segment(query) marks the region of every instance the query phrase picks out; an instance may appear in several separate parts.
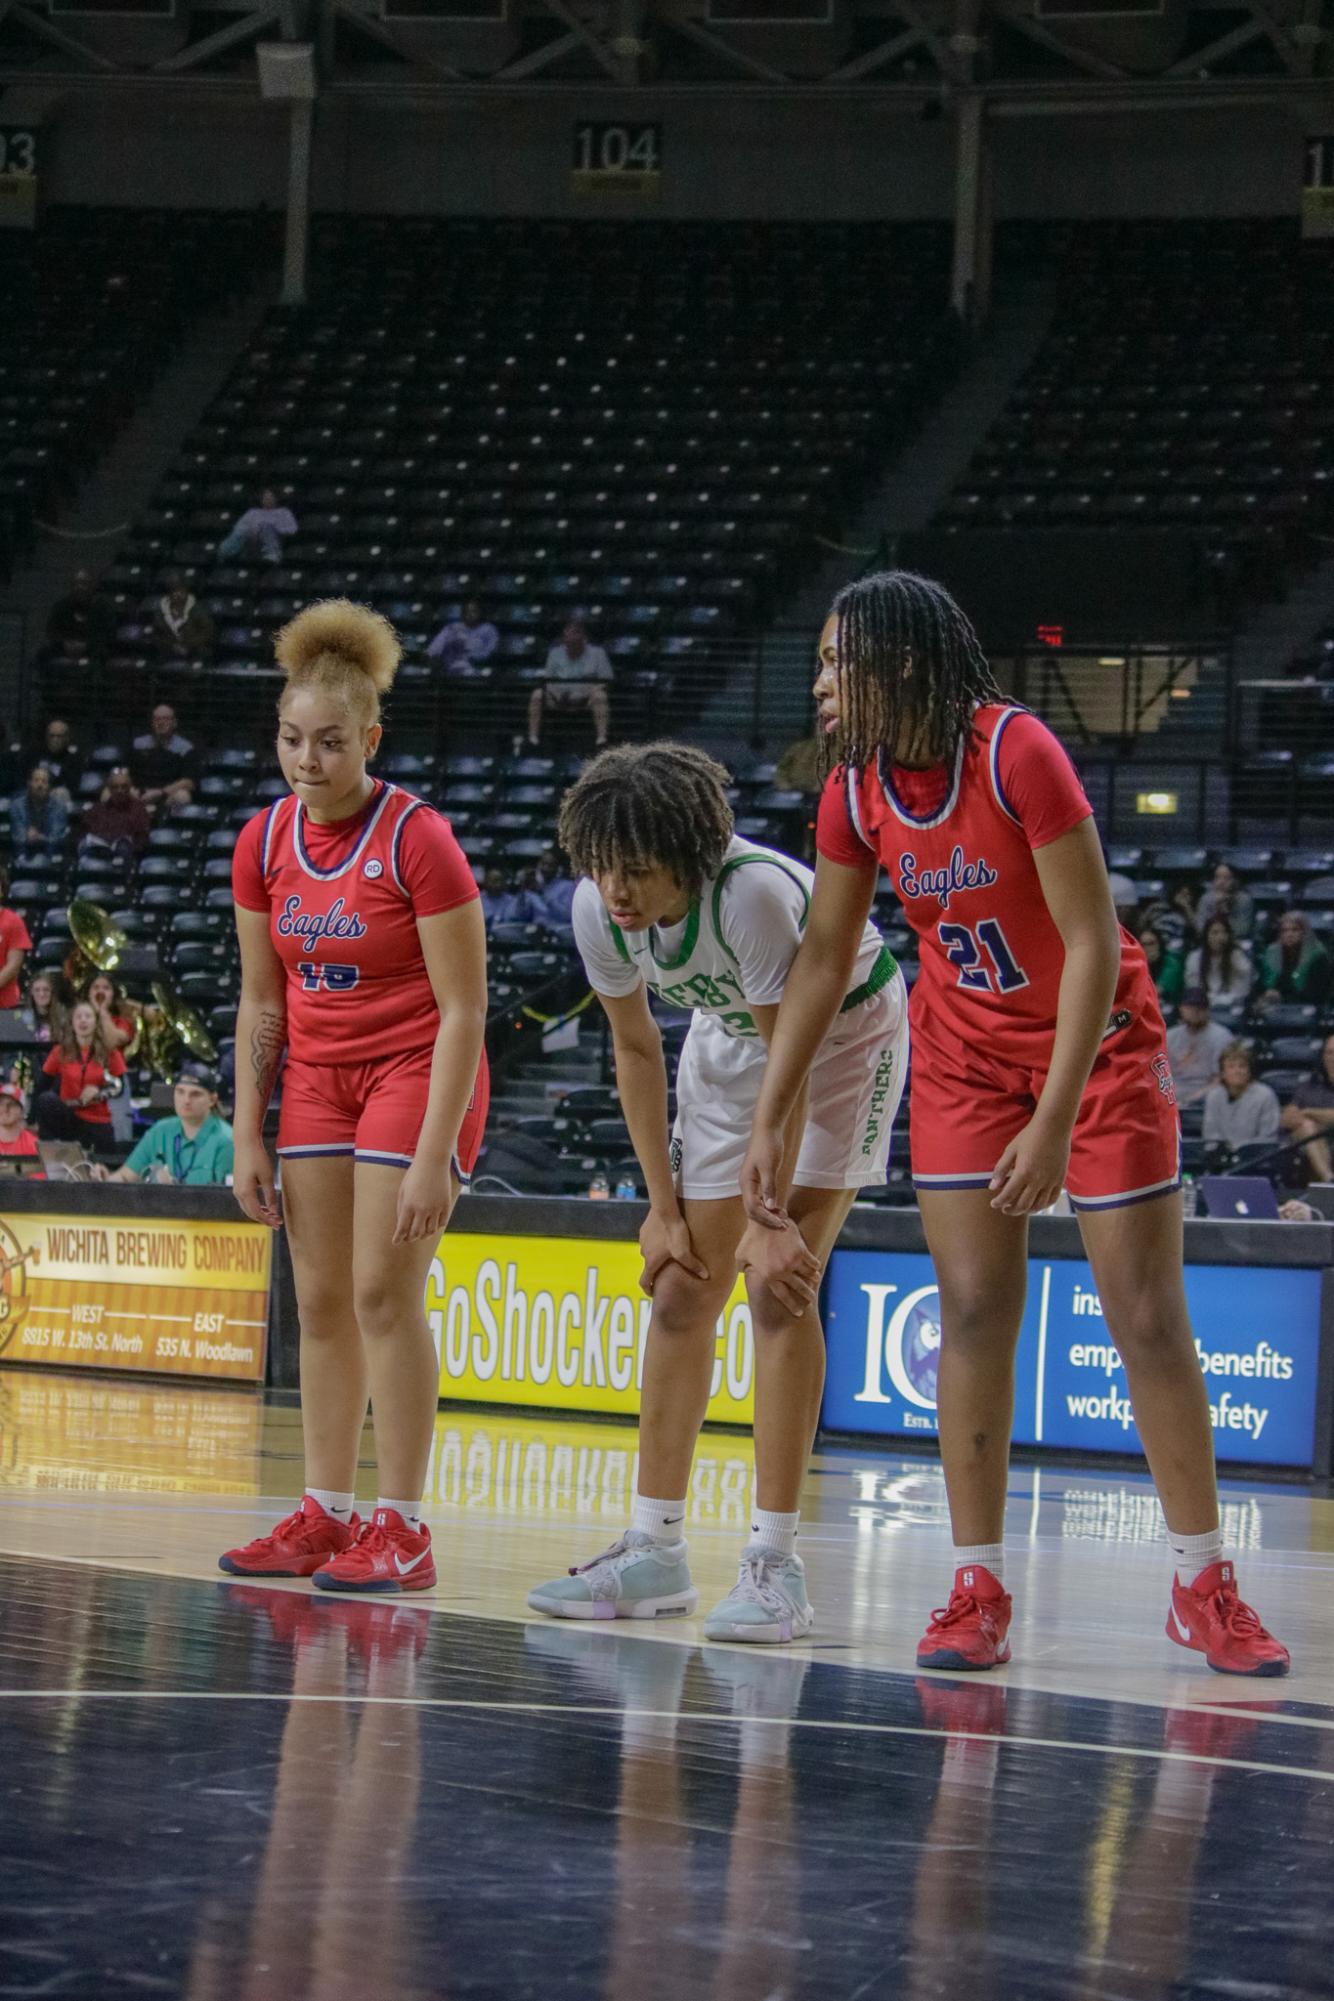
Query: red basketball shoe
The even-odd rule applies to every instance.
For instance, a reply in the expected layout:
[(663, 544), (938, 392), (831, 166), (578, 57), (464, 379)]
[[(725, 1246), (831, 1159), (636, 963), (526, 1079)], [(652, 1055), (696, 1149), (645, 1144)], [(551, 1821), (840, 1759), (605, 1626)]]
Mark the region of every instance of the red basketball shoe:
[(1255, 1611), (1239, 1598), (1232, 1562), (1224, 1560), (1207, 1567), (1189, 1587), (1174, 1579), (1166, 1632), (1180, 1646), (1204, 1653), (1208, 1666), (1220, 1673), (1257, 1677), (1285, 1676), (1290, 1670), (1289, 1651), (1265, 1629)]
[(948, 1606), (933, 1610), (931, 1621), (916, 1653), (918, 1667), (963, 1671), (983, 1671), (1010, 1661), (1010, 1650), (1006, 1640), (1013, 1604), (999, 1580), (983, 1565), (969, 1565), (957, 1569)]
[(218, 1568), (230, 1574), (241, 1576), (305, 1577), (313, 1575), (327, 1560), (351, 1547), (361, 1529), (360, 1519), (354, 1514), (346, 1525), (330, 1515), (308, 1494), (295, 1511), (279, 1523), (271, 1533), (221, 1555)]
[(352, 1545), (329, 1559), (313, 1576), (313, 1583), (324, 1590), (391, 1593), (432, 1588), (437, 1582), (429, 1530), (423, 1526), (420, 1532), (412, 1531), (394, 1509), (377, 1509)]

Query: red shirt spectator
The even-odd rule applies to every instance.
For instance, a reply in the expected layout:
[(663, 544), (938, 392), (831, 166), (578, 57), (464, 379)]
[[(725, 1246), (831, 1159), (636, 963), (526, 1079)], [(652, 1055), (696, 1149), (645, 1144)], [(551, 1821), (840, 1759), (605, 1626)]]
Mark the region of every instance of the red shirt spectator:
[(8, 893), (9, 879), (6, 871), (0, 867), (0, 1008), (17, 1008), (20, 1002), (19, 978), (25, 953), (32, 949), (32, 941), (24, 921), (18, 912), (5, 907), (4, 899)]
[(75, 1044), (73, 1056), (63, 1047), (51, 1050), (43, 1065), (44, 1074), (60, 1078), (59, 1096), (63, 1102), (76, 1108), (76, 1116), (87, 1125), (106, 1126), (112, 1122), (108, 1102), (98, 1097), (84, 1103), (80, 1101), (87, 1090), (102, 1090), (111, 1080), (125, 1076), (126, 1066), (119, 1052), (110, 1052), (104, 1064), (92, 1045), (82, 1046)]
[(21, 1087), (16, 1084), (0, 1084), (0, 1157), (37, 1157), (38, 1145), (35, 1135), (24, 1125), (24, 1097)]

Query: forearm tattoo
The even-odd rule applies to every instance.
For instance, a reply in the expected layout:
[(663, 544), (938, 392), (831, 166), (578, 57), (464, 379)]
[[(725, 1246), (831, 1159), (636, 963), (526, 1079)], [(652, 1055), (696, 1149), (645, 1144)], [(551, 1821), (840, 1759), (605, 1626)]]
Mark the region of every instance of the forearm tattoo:
[(283, 1012), (265, 1009), (260, 1015), (252, 1034), (250, 1051), (253, 1077), (261, 1107), (267, 1106), (281, 1056), (286, 1043), (286, 1018)]

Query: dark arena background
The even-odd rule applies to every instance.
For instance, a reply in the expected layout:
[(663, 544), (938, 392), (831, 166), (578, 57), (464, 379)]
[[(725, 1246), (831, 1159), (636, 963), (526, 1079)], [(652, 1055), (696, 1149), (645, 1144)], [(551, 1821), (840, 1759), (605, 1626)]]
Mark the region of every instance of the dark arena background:
[[(1322, 2001), (1334, 1991), (1334, 8), (1330, 0), (0, 0), (0, 1995), (86, 2001)], [(1148, 999), (1162, 1104), (1175, 1102), (1180, 1169), (1131, 1191), (1114, 1220), (1063, 1186), (1064, 1155), (1027, 1244), (934, 1162), (974, 1148), (1001, 1060), (1016, 908), (1052, 871), (1035, 836), (986, 923), (966, 897), (994, 874), (949, 814), (987, 840), (1055, 809), (1018, 798), (997, 730), (988, 756), (908, 739), (865, 767), (886, 823), (871, 910), (884, 949), (838, 1022), (912, 988), (912, 1074), (901, 1051), (866, 1083), (864, 1157), (790, 1326), (815, 1329), (804, 1378), (772, 1292), (736, 1273), (739, 1173), (755, 1103), (696, 1061), (706, 1034), (753, 1038), (735, 1062), (759, 1070), (785, 974), (761, 996), (724, 930), (717, 857), (650, 907), (653, 865), (705, 838), (686, 802), (629, 874), (623, 853), (579, 889), (557, 819), (604, 744), (619, 756), (658, 739), (709, 753), (738, 839), (813, 868), (829, 738), (822, 732), (870, 656), (841, 655), (825, 618), (837, 593), (886, 571), (942, 585), (971, 618), (1016, 736), (1061, 744), (1091, 807), (1085, 897), (1040, 906), (1054, 984), (1078, 923), (1116, 935)], [(364, 773), (368, 709), (300, 683), (274, 639), (304, 608), (335, 598), (372, 608), (402, 648)], [(380, 966), (397, 1033), (418, 1036), (407, 1139), (334, 1131), (331, 1103), (389, 1120), (381, 1045), (321, 1054), (362, 962), (333, 963), (391, 910), (403, 959)], [(958, 991), (995, 999), (997, 1027), (964, 1050), (970, 1098), (946, 1118), (934, 1093)], [(681, 1144), (733, 1118), (732, 1178), (705, 1202), (681, 1190)], [(851, 871), (822, 851), (815, 889), (779, 864), (741, 872), (803, 900), (784, 963)], [(413, 839), (457, 840), (465, 890), (422, 905)], [(485, 1045), (491, 1104), (474, 1163), (455, 1055)], [(933, 936), (898, 874), (932, 833), (942, 914)], [(684, 1504), (652, 1472), (708, 1395)], [(798, 1506), (765, 1487), (781, 1433), (806, 1469)], [(411, 1253), (390, 1236), (427, 1179), (427, 1131), (440, 1169)], [(853, 1047), (810, 1089), (810, 1130), (827, 1131)], [(599, 998), (582, 922), (638, 997)], [(1001, 1345), (983, 1410), (961, 1420), (964, 1373)], [(1013, 1087), (1015, 1133), (1035, 1111), (1050, 1050)], [(942, 792), (914, 816), (890, 771), (926, 783), (943, 758)], [(891, 665), (902, 689), (934, 656), (919, 629)], [(632, 777), (615, 838), (653, 812), (648, 780)], [(255, 1174), (285, 1145), (271, 1217), (258, 1220)], [(993, 1526), (969, 1527), (969, 1481), (989, 1480)], [(318, 913), (248, 883), (313, 882)], [(1018, 1276), (995, 1281), (982, 1249), (1000, 1229)], [(1095, 1122), (1103, 1146), (1131, 1115), (1106, 1093)], [(347, 782), (351, 835), (316, 788)]]

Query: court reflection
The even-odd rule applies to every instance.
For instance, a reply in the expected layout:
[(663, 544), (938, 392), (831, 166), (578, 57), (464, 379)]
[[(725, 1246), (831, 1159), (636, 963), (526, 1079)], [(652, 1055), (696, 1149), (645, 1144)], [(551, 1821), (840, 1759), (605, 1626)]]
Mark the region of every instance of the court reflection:
[(244, 1907), (212, 1899), (204, 1909), (186, 1991), (187, 2001), (359, 2001), (378, 1993), (403, 2001), (447, 1993), (437, 1966), (429, 1982), (419, 1964), (423, 1952), (412, 1908), (416, 1894), (438, 1878), (438, 1858), (419, 1874), (413, 1850), (420, 1801), (422, 1712), (415, 1707), (417, 1667), (428, 1637), (430, 1614), (418, 1607), (373, 1600), (324, 1601), (261, 1586), (220, 1586), (228, 1608), (248, 1613), (290, 1657), (292, 1699), (283, 1725), (264, 1845)]

